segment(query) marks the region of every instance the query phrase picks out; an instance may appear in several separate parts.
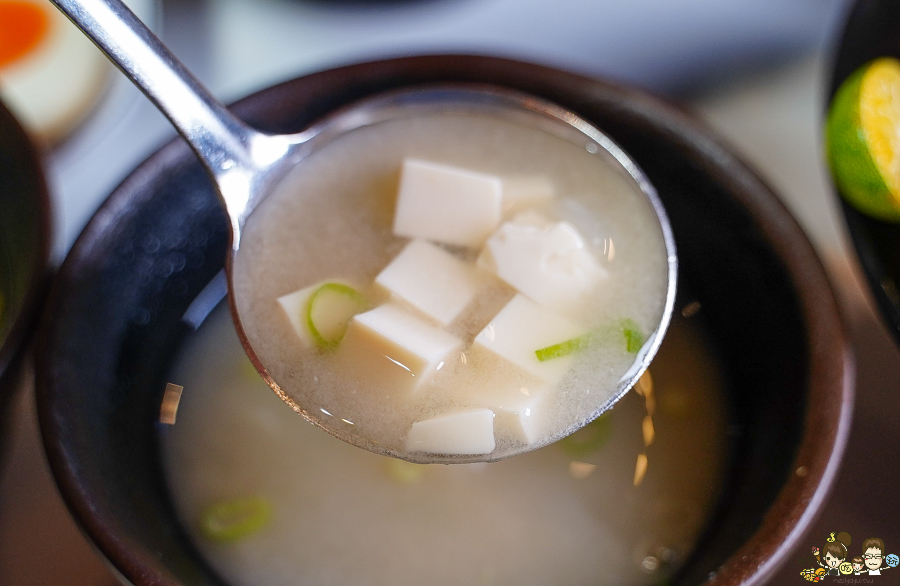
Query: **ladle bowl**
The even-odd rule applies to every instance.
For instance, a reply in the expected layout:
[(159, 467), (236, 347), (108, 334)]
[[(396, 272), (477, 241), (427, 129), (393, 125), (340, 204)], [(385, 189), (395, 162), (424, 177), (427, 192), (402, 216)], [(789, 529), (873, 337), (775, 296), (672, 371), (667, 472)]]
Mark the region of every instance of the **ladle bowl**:
[[(295, 134), (269, 134), (256, 130), (233, 115), (206, 90), (120, 0), (51, 0), (99, 46), (170, 120), (199, 157), (213, 179), (231, 224), (231, 244), (225, 265), (231, 311), (240, 340), (255, 367), (278, 396), (297, 413), (334, 436), (369, 451), (422, 463), (436, 462), (451, 463), (490, 461), (541, 447), (580, 428), (611, 408), (639, 379), (655, 355), (669, 323), (674, 306), (677, 275), (677, 259), (671, 227), (662, 204), (641, 170), (613, 141), (576, 114), (543, 99), (526, 94), (486, 86), (413, 88), (349, 105)], [(631, 180), (639, 197), (645, 198), (656, 217), (665, 251), (666, 272), (661, 315), (615, 388), (595, 393), (602, 399), (592, 410), (577, 413), (575, 420), (554, 428), (539, 441), (483, 454), (440, 454), (410, 451), (355, 431), (311, 401), (304, 389), (287, 387), (283, 378), (276, 380), (254, 347), (262, 338), (241, 320), (247, 315), (236, 293), (234, 264), (240, 254), (244, 229), (251, 214), (285, 177), (307, 157), (340, 136), (360, 128), (420, 111), (448, 110), (453, 108), (476, 111), (538, 128), (580, 145)]]

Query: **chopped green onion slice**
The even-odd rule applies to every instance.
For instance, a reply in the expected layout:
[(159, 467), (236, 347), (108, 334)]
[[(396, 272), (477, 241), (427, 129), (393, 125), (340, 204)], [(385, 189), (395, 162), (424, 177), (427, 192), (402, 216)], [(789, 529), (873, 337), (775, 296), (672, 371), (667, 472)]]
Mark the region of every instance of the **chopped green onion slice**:
[(594, 339), (594, 333), (588, 333), (588, 334), (540, 349), (535, 352), (537, 359), (541, 362), (556, 358), (562, 357), (582, 350), (588, 347)]
[(637, 325), (633, 320), (626, 318), (611, 326), (603, 327), (578, 337), (567, 340), (535, 351), (536, 358), (541, 362), (561, 357), (584, 350), (590, 346), (614, 338), (617, 332), (623, 336), (626, 351), (633, 354), (638, 352), (645, 342), (645, 337)]
[(558, 446), (571, 458), (584, 458), (594, 453), (604, 446), (611, 439), (612, 423), (609, 413), (605, 413), (581, 429), (557, 442)]
[(394, 458), (387, 458), (386, 463), (388, 473), (392, 479), (402, 484), (410, 484), (421, 479), (426, 470), (426, 465), (421, 464), (417, 464)]
[(204, 537), (215, 542), (230, 542), (238, 540), (258, 531), (268, 524), (272, 515), (271, 506), (268, 501), (258, 496), (251, 496), (223, 502), (216, 503), (210, 506), (201, 514), (200, 529)]
[(365, 309), (366, 305), (366, 300), (357, 290), (345, 284), (333, 282), (328, 282), (323, 284), (311, 294), (307, 305), (306, 318), (307, 327), (316, 343), (324, 349), (334, 349), (339, 344), (347, 330), (349, 323), (353, 316)]
[(629, 353), (637, 353), (643, 345), (645, 341), (645, 337), (635, 322), (630, 319), (624, 319), (621, 323), (620, 327), (625, 339), (626, 349)]

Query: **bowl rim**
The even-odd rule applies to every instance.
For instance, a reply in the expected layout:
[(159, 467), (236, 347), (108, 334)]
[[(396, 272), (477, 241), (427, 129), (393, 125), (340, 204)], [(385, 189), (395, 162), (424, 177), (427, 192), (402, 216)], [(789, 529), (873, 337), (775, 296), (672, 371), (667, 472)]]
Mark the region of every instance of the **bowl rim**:
[[(854, 362), (838, 305), (826, 272), (803, 231), (768, 185), (706, 126), (684, 110), (642, 90), (541, 65), (497, 57), (459, 54), (440, 54), (386, 59), (331, 68), (272, 86), (232, 104), (239, 114), (265, 102), (265, 96), (287, 91), (291, 83), (327, 75), (350, 79), (365, 74), (367, 67), (395, 77), (412, 68), (463, 71), (474, 69), (499, 78), (495, 85), (504, 86), (501, 70), (528, 80), (532, 74), (543, 74), (571, 84), (564, 92), (591, 99), (592, 90), (601, 89), (618, 95), (634, 112), (662, 114), (666, 124), (660, 130), (675, 141), (690, 146), (689, 150), (723, 183), (732, 185), (738, 200), (778, 254), (794, 287), (807, 333), (809, 391), (803, 438), (795, 458), (794, 474), (785, 482), (756, 532), (710, 576), (706, 584), (751, 586), (764, 582), (781, 565), (820, 510), (832, 486), (848, 439), (853, 404)], [(38, 413), (43, 440), (54, 477), (71, 512), (98, 548), (127, 578), (135, 583), (178, 586), (173, 576), (152, 567), (155, 557), (130, 550), (128, 542), (110, 533), (107, 519), (93, 507), (90, 495), (77, 484), (77, 465), (56, 439), (53, 389), (46, 377), (47, 348), (59, 306), (60, 281), (77, 268), (81, 256), (90, 250), (107, 228), (110, 220), (125, 204), (126, 195), (165, 164), (191, 155), (181, 139), (175, 138), (139, 165), (110, 195), (84, 229), (60, 269), (42, 326), (37, 374)], [(556, 101), (537, 90), (534, 94)]]

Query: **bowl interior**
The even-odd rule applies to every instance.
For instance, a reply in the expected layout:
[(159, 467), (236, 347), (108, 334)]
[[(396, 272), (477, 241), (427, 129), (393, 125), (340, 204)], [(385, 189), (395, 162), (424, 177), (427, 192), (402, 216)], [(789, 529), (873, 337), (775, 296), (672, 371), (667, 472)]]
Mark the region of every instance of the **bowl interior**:
[[(420, 83), (455, 81), (493, 84), (529, 92), (568, 107), (606, 132), (638, 162), (656, 187), (670, 217), (680, 257), (680, 292), (701, 303), (730, 384), (732, 455), (725, 495), (694, 556), (677, 576), (677, 583), (702, 583), (715, 571), (717, 584), (750, 583), (765, 573), (809, 517), (833, 475), (850, 406), (845, 347), (835, 304), (822, 269), (801, 231), (767, 188), (690, 118), (641, 92), (529, 64), (489, 58), (450, 56), (400, 59), (347, 67), (291, 81), (241, 101), (234, 109), (254, 125), (270, 131), (296, 131), (335, 108), (372, 93)], [(195, 296), (224, 265), (228, 225), (205, 173), (184, 144), (176, 140), (147, 161), (120, 186), (84, 232), (60, 272), (49, 307), (39, 359), (38, 390), (42, 430), (54, 473), (73, 513), (105, 555), (134, 584), (219, 584), (220, 580), (194, 550), (177, 521), (163, 480), (155, 426), (167, 371), (188, 328), (180, 319)]]

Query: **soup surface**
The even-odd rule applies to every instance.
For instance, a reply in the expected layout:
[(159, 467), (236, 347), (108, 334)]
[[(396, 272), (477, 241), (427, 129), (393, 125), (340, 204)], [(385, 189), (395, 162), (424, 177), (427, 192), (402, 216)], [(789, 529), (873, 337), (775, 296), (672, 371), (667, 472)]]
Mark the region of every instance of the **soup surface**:
[[(575, 142), (519, 123), (479, 114), (452, 112), (388, 120), (341, 135), (306, 159), (252, 215), (246, 226), (234, 268), (235, 298), (248, 339), (275, 382), (309, 414), (364, 445), (402, 454), (410, 450), (411, 426), (452, 413), (490, 410), (496, 444), (483, 459), (496, 459), (558, 439), (608, 403), (633, 372), (642, 344), (659, 325), (666, 299), (667, 256), (659, 220), (638, 185), (606, 152), (582, 134)], [(490, 237), (455, 240), (457, 234), (411, 237), (397, 227), (404, 213), (398, 199), (410, 159), (484, 177), (495, 178), (503, 185), (502, 211)], [(473, 297), (442, 325), (380, 284), (388, 266), (416, 245), (422, 258), (444, 258), (465, 273)], [(304, 344), (296, 330), (311, 322), (311, 301), (285, 312), (278, 299), (324, 282), (360, 295), (360, 311), (373, 310), (354, 317), (337, 349)], [(425, 341), (446, 346), (429, 371), (417, 372), (406, 360), (372, 345), (373, 330), (355, 325), (381, 312), (386, 329), (407, 318), (440, 330)], [(426, 224), (445, 231), (459, 205), (415, 214), (407, 222), (413, 233)], [(547, 254), (540, 270), (520, 279), (521, 257), (568, 239), (566, 252)], [(508, 195), (523, 186), (548, 186), (549, 197), (531, 194), (514, 200)], [(436, 264), (424, 261), (397, 278), (402, 285)], [(523, 359), (490, 344), (525, 345)], [(413, 372), (408, 388), (386, 368), (391, 367), (404, 377)], [(583, 292), (567, 285), (588, 274)], [(509, 258), (512, 276), (504, 275), (501, 266)], [(557, 273), (565, 272), (575, 280), (560, 281)], [(456, 288), (452, 282), (438, 293)]]
[(338, 585), (357, 584), (380, 585), (648, 585), (662, 583), (691, 552), (716, 503), (721, 486), (725, 458), (726, 422), (722, 374), (695, 318), (675, 320), (647, 376), (607, 414), (575, 434), (539, 450), (498, 462), (451, 465), (420, 465), (370, 453), (333, 438), (298, 418), (265, 386), (242, 351), (226, 308), (220, 306), (186, 344), (169, 379), (184, 388), (175, 424), (161, 427), (162, 454), (173, 501), (184, 525), (200, 551), (228, 583), (237, 586)]

